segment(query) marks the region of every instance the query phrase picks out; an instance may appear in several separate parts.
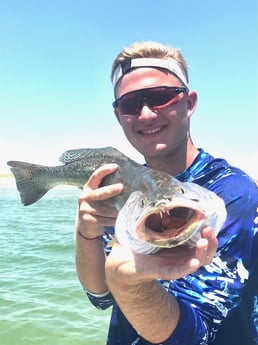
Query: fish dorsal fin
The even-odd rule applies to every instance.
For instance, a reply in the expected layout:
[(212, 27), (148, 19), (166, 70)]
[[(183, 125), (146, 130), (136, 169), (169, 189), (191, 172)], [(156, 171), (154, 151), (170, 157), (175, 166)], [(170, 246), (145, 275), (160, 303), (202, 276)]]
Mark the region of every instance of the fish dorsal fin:
[(67, 163), (81, 159), (88, 156), (91, 150), (89, 149), (72, 149), (64, 152), (59, 159), (59, 161), (65, 164), (66, 163)]
[(68, 150), (63, 153), (59, 159), (59, 161), (65, 164), (68, 163), (86, 158), (94, 157), (95, 154), (100, 154), (100, 153), (104, 155), (109, 154), (115, 154), (117, 155), (118, 153), (122, 154), (119, 151), (112, 147), (105, 147), (101, 148), (88, 148), (74, 149)]

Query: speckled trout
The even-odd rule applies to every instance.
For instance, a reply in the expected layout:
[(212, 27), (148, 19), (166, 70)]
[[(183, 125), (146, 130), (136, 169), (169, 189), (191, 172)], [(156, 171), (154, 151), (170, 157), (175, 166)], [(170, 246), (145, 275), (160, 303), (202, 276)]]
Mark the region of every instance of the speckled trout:
[(60, 161), (63, 165), (55, 166), (46, 166), (17, 161), (9, 161), (8, 164), (16, 180), (16, 185), (20, 195), (21, 201), (25, 206), (33, 204), (46, 194), (49, 190), (59, 185), (72, 185), (82, 188), (94, 171), (105, 163), (115, 163), (119, 165), (119, 169), (102, 180), (101, 186), (117, 183), (123, 183), (124, 189), (120, 195), (113, 197), (113, 202), (118, 212), (116, 223), (116, 237), (119, 242), (130, 247), (135, 251), (141, 253), (153, 253), (162, 248), (169, 248), (185, 244), (192, 247), (200, 237), (201, 229), (206, 225), (211, 226), (217, 235), (226, 218), (226, 212), (223, 200), (214, 193), (196, 184), (188, 182), (181, 182), (167, 173), (149, 168), (134, 161), (112, 147), (92, 148), (69, 150), (62, 154)]

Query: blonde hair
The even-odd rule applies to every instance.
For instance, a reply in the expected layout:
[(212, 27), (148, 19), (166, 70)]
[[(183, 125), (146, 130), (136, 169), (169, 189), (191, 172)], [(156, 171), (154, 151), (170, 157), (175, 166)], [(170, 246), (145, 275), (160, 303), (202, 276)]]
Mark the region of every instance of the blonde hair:
[(111, 81), (113, 78), (114, 72), (119, 64), (123, 64), (132, 59), (137, 58), (156, 58), (165, 59), (172, 58), (182, 67), (188, 82), (188, 69), (186, 61), (182, 55), (180, 50), (169, 45), (165, 45), (161, 43), (152, 41), (143, 41), (141, 42), (135, 42), (130, 46), (123, 49), (117, 56), (113, 63), (111, 74)]

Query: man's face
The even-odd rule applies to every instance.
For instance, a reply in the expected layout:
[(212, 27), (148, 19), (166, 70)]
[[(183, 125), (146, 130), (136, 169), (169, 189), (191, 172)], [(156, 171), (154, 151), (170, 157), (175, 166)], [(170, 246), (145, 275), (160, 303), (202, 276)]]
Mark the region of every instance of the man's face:
[[(120, 123), (129, 142), (142, 154), (148, 159), (171, 155), (183, 145), (185, 145), (189, 136), (189, 119), (194, 110), (196, 98), (192, 99), (191, 92), (187, 93), (181, 92), (176, 96), (175, 101), (168, 104), (162, 107), (151, 108), (147, 101), (143, 103), (141, 108), (137, 114), (131, 115), (120, 114), (117, 110), (116, 115)], [(116, 94), (116, 99), (130, 92), (137, 90), (161, 86), (182, 87), (182, 83), (171, 73), (154, 68), (144, 67), (135, 69), (124, 75), (117, 87)]]

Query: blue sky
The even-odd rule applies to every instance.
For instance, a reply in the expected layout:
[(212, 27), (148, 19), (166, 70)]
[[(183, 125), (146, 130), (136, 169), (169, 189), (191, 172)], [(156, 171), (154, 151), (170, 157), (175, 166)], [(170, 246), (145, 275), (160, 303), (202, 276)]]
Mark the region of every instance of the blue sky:
[(111, 103), (114, 98), (110, 81), (110, 71), (113, 60), (123, 47), (140, 40), (155, 40), (173, 45), (181, 49), (189, 64), (190, 88), (197, 90), (199, 95), (198, 107), (191, 121), (192, 137), (196, 145), (205, 149), (217, 156), (222, 156), (242, 168), (254, 177), (258, 179), (258, 108), (257, 104), (258, 86), (258, 46), (257, 1), (213, 0), (190, 0), (186, 1), (164, 0), (155, 1), (143, 0), (134, 0), (123, 2), (116, 0), (0, 0), (0, 99), (1, 133), (0, 172), (7, 172), (6, 160), (21, 160), (46, 164), (56, 164), (61, 153), (67, 149), (83, 147), (91, 147), (114, 146), (133, 158), (141, 162), (140, 157), (127, 142), (113, 114)]

